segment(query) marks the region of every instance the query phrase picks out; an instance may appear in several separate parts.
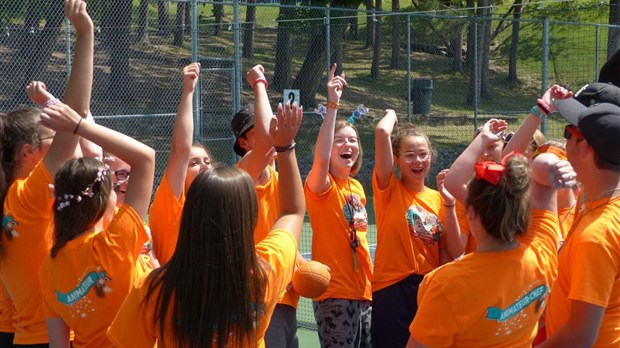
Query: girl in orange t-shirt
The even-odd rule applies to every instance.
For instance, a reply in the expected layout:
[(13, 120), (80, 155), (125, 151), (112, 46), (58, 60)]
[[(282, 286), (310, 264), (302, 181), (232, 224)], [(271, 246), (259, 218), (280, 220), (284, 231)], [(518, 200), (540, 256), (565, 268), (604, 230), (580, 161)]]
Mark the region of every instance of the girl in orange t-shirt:
[(185, 194), (196, 176), (212, 166), (212, 156), (206, 147), (201, 144), (192, 144), (194, 126), (193, 122), (192, 99), (197, 81), (200, 73), (200, 63), (193, 63), (184, 67), (183, 72), (183, 89), (176, 116), (171, 143), (170, 153), (165, 171), (152, 202), (149, 213), (149, 224), (153, 240), (153, 249), (158, 260), (161, 265), (167, 263), (174, 252), (177, 243), (181, 212), (185, 201)]
[(300, 175), (295, 156), (294, 139), (302, 119), (301, 109), (287, 107), (284, 115), (281, 107), (278, 111), (278, 128), (273, 131), (273, 142), (278, 152), (280, 189), (279, 194), (281, 212), (269, 235), (255, 247), (253, 237), (257, 216), (257, 200), (253, 181), (246, 172), (236, 167), (217, 166), (198, 175), (187, 192), (187, 200), (182, 213), (178, 246), (169, 262), (153, 272), (141, 283), (136, 284), (108, 331), (108, 336), (117, 347), (222, 347), (227, 346), (264, 347), (263, 337), (278, 299), (292, 278), (299, 236), (305, 212)]
[(505, 121), (491, 120), (485, 124), (480, 134), (452, 165), (446, 181), (447, 187), (466, 186), (468, 193), (465, 203), (471, 230), (477, 241), (477, 250), (456, 261), (443, 266), (426, 275), (418, 293), (419, 309), (410, 327), (411, 336), (408, 347), (498, 346), (515, 347), (530, 347), (536, 334), (538, 321), (544, 310), (544, 305), (557, 272), (558, 221), (556, 213), (557, 202), (555, 190), (551, 186), (556, 184), (571, 185), (575, 184), (575, 175), (567, 161), (561, 161), (553, 154), (539, 155), (530, 166), (526, 157), (518, 154), (509, 154), (499, 163), (491, 161), (476, 164), (477, 156), (489, 142), (497, 141), (498, 135), (506, 126)]
[[(42, 124), (61, 133), (61, 138), (72, 133), (85, 138), (117, 154), (132, 166), (134, 179), (127, 187), (124, 206), (115, 215), (116, 198), (108, 168), (99, 160), (92, 158), (81, 158), (68, 161), (58, 170), (54, 182), (54, 243), (51, 249), (51, 256), (45, 260), (40, 272), (41, 290), (44, 299), (50, 345), (68, 346), (70, 338), (69, 331), (74, 331), (73, 347), (113, 347), (106, 337), (105, 332), (130, 289), (139, 255), (147, 237), (142, 222), (146, 216), (153, 183), (155, 154), (152, 149), (130, 137), (96, 124), (82, 121), (79, 115), (68, 108), (58, 113), (44, 112), (41, 117)], [(108, 227), (103, 221), (111, 221)]]
[[(425, 180), (435, 153), (428, 138), (421, 130), (410, 124), (401, 125), (392, 143), (390, 136), (397, 122), (394, 110), (386, 110), (383, 119), (377, 124), (375, 132), (375, 165), (373, 175), (374, 206), (377, 225), (377, 245), (373, 286), (373, 302), (372, 335), (374, 347), (403, 347), (409, 338), (408, 327), (417, 309), (416, 295), (418, 286), (424, 275), (444, 263), (452, 260), (464, 252), (467, 236), (460, 233), (455, 208), (455, 199), (443, 187), (444, 172), (437, 176), (439, 192), (425, 186)], [(400, 178), (394, 174), (394, 164), (398, 166)]]
[(349, 121), (336, 121), (338, 105), (343, 89), (347, 84), (344, 74), (335, 77), (336, 63), (331, 70), (327, 87), (328, 97), (327, 110), (317, 138), (313, 165), (305, 184), (305, 194), (312, 231), (312, 258), (327, 265), (331, 271), (331, 278), (329, 286), (325, 294), (313, 300), (314, 313), (317, 324), (319, 339), (323, 347), (333, 342), (346, 342), (346, 347), (371, 347), (370, 329), (371, 311), (371, 284), (372, 270), (369, 249), (366, 237), (368, 226), (367, 214), (365, 207), (366, 198), (363, 188), (359, 182), (353, 178), (360, 170), (363, 154), (357, 130)]

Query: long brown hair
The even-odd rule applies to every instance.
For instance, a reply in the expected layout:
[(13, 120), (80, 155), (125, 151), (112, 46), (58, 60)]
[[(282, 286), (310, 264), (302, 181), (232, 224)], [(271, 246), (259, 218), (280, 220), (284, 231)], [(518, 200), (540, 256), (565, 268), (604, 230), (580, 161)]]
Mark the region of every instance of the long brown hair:
[(483, 226), (488, 233), (495, 238), (507, 242), (512, 242), (516, 235), (523, 234), (527, 231), (531, 216), (530, 201), (530, 186), (531, 182), (528, 161), (523, 155), (512, 155), (505, 163), (506, 169), (497, 185), (494, 185), (483, 179), (472, 178), (468, 185), (468, 194), (466, 200), (466, 206), (471, 206), (480, 218)]
[(51, 252), (51, 258), (55, 257), (60, 249), (70, 241), (98, 222), (105, 213), (112, 186), (111, 176), (104, 163), (96, 159), (84, 157), (67, 161), (57, 172), (54, 183), (54, 194), (56, 198), (54, 202), (54, 242)]
[[(255, 328), (260, 315), (256, 305), (264, 300), (267, 281), (267, 274), (255, 252), (253, 234), (257, 219), (258, 204), (252, 179), (243, 171), (235, 167), (217, 165), (199, 174), (190, 186), (182, 213), (181, 222), (176, 250), (169, 263), (152, 273), (148, 282), (148, 291), (143, 305), (147, 305), (150, 298), (156, 296), (155, 323), (159, 328), (160, 340), (164, 341), (164, 333), (169, 326), (177, 346), (198, 347), (211, 347), (216, 340), (218, 348), (226, 346), (231, 335), (238, 346), (256, 345)], [(167, 313), (172, 313), (172, 320), (168, 320)]]
[[(2, 202), (2, 216), (4, 216), (4, 202), (8, 189), (15, 179), (15, 171), (23, 157), (17, 155), (23, 145), (28, 144), (38, 147), (40, 146), (40, 126), (38, 122), (40, 113), (40, 109), (30, 108), (24, 108), (13, 111), (1, 116), (2, 122), (0, 122), (0, 141), (2, 148), (0, 152), (0, 202)], [(4, 229), (4, 233), (9, 241), (12, 239), (12, 232)], [(0, 234), (0, 256), (4, 254), (4, 249), (2, 245), (2, 237)]]

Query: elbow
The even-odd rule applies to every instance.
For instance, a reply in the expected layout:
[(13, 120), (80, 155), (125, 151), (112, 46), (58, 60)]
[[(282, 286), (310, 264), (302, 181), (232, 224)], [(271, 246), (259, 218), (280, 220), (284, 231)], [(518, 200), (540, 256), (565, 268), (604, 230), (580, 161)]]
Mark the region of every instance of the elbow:
[(378, 139), (383, 139), (390, 136), (391, 132), (390, 131), (379, 124), (375, 129), (375, 138)]

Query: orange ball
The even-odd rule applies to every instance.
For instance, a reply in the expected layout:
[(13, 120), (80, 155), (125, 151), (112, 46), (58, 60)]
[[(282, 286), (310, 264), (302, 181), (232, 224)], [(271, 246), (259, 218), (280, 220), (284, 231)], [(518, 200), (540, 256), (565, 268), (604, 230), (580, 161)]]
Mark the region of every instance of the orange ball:
[(315, 298), (321, 296), (327, 289), (331, 278), (329, 268), (325, 265), (317, 261), (311, 261), (301, 264), (295, 272), (292, 280), (293, 288), (302, 296), (309, 298)]

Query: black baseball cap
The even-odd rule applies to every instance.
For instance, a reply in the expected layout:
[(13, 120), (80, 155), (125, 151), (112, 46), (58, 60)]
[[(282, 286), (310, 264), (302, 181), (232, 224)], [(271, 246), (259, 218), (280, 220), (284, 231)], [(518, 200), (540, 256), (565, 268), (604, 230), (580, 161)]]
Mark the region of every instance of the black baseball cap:
[(575, 93), (574, 98), (587, 107), (599, 103), (611, 103), (620, 106), (620, 88), (612, 84), (597, 82), (595, 83), (587, 84), (581, 88), (578, 92)]
[(254, 127), (254, 109), (253, 105), (248, 105), (235, 114), (231, 122), (231, 128), (234, 134), (236, 139), (233, 148), (236, 154), (240, 156), (244, 156), (246, 152), (239, 144), (239, 138), (243, 136), (247, 132)]
[(572, 99), (566, 99), (554, 100), (553, 102), (560, 114), (571, 124), (577, 127), (580, 132), (592, 147), (597, 155), (602, 159), (612, 165), (620, 165), (620, 123), (620, 106), (609, 103), (600, 103), (587, 107), (576, 100)]

